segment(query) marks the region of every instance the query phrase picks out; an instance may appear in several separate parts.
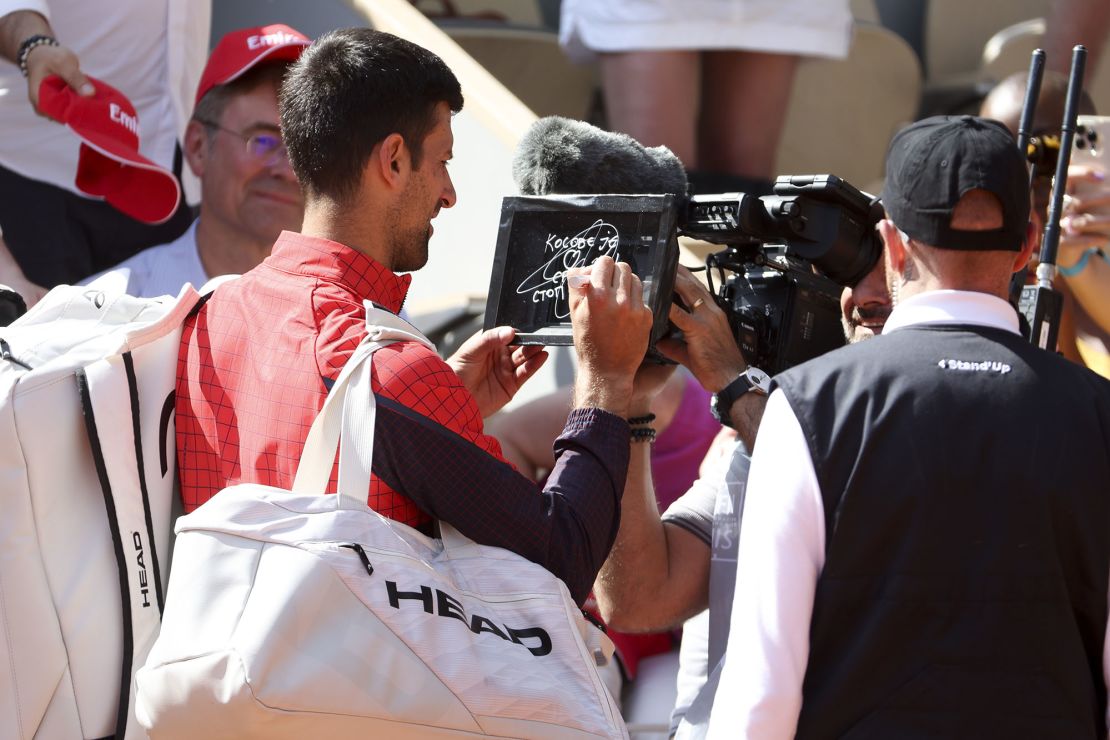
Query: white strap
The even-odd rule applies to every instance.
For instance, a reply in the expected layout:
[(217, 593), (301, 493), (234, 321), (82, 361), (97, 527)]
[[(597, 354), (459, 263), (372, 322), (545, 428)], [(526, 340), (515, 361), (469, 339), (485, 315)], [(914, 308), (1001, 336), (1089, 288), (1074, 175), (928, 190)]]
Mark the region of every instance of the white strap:
[(464, 535), (451, 525), (445, 521), (439, 519), (439, 532), (444, 552), (457, 552), (465, 548), (476, 545), (476, 543)]
[[(366, 301), (367, 335), (352, 354), (331, 389), (321, 410), (310, 428), (292, 488), (293, 492), (318, 494), (326, 492), (338, 447), (339, 453), (339, 508), (365, 508), (372, 464), (376, 410), (371, 382), (372, 354), (381, 347), (400, 341), (417, 341), (434, 350), (434, 345), (407, 322)], [(347, 392), (352, 385), (355, 392)]]

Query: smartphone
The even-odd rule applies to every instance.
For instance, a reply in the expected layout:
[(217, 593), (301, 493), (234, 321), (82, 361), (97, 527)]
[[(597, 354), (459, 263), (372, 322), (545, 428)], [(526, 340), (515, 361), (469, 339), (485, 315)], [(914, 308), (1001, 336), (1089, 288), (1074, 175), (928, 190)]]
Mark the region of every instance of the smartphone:
[[(1110, 175), (1110, 116), (1080, 115), (1077, 119), (1076, 133), (1074, 138), (1070, 164), (1089, 167), (1106, 175)], [(1093, 192), (1105, 193), (1108, 186), (1106, 182), (1100, 183), (1078, 183), (1073, 193), (1080, 197)], [(1110, 206), (1091, 208), (1089, 212), (1110, 215)]]
[(1073, 144), (1071, 163), (1076, 165), (1081, 164), (1097, 167), (1106, 172), (1108, 160), (1107, 155), (1110, 150), (1110, 116), (1081, 115), (1077, 117), (1077, 126)]

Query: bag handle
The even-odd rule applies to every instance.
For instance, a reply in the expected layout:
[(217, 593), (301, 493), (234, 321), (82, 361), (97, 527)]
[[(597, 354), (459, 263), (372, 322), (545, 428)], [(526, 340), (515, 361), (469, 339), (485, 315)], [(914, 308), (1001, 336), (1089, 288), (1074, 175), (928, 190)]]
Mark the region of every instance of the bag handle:
[(371, 382), (372, 355), (380, 348), (399, 341), (419, 341), (434, 350), (434, 345), (408, 322), (365, 301), (367, 334), (352, 354), (332, 387), (308, 433), (292, 489), (296, 493), (322, 494), (326, 491), (338, 447), (339, 457), (338, 506), (344, 509), (366, 509), (373, 452), (376, 409)]

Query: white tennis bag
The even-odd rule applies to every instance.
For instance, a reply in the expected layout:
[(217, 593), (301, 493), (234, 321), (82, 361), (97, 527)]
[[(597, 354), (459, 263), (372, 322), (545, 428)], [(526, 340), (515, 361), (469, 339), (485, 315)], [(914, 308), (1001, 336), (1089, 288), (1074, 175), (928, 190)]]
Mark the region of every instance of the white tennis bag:
[(143, 299), (80, 287), (62, 286), (50, 291), (31, 311), (0, 332), (0, 739), (145, 738), (132, 710), (133, 669), (141, 665), (157, 633), (160, 620), (176, 468), (173, 419), (173, 395), (182, 322), (200, 298), (188, 284), (177, 298)]
[[(342, 371), (309, 433), (292, 492), (258, 485), (240, 485), (226, 489), (179, 521), (163, 631), (138, 675), (138, 716), (153, 738), (276, 738), (355, 737), (407, 738), (492, 736), (518, 738), (627, 738), (619, 711), (598, 676), (597, 665), (611, 659), (612, 644), (577, 609), (563, 583), (544, 568), (503, 549), (476, 545), (442, 522), (440, 541), (375, 513), (365, 505), (372, 456), (375, 410), (369, 383), (373, 351), (396, 340), (428, 341), (408, 324), (367, 304), (369, 333)], [(324, 495), (339, 446), (339, 495)]]

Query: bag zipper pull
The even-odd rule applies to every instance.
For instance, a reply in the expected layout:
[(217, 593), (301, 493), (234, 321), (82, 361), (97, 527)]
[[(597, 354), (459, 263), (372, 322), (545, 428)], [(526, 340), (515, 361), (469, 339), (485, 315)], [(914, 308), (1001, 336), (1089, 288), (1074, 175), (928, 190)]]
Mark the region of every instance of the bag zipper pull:
[(369, 575), (373, 575), (374, 569), (365, 551), (361, 545), (357, 543), (353, 543), (349, 544), (340, 544), (339, 547), (350, 549), (356, 552), (366, 569)]
[(0, 359), (12, 362), (23, 367), (28, 370), (34, 369), (29, 365), (21, 361), (12, 354), (10, 346), (4, 339), (0, 338)]

